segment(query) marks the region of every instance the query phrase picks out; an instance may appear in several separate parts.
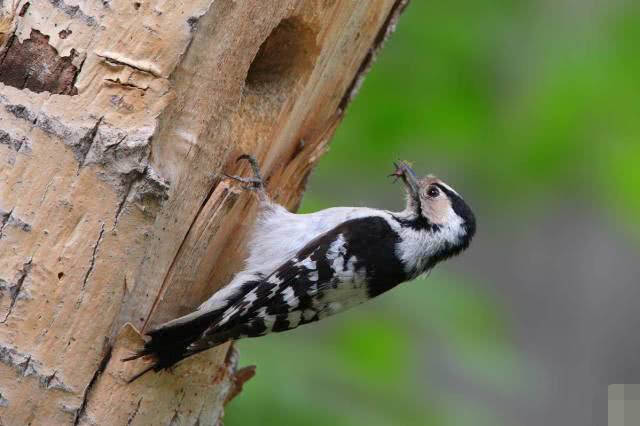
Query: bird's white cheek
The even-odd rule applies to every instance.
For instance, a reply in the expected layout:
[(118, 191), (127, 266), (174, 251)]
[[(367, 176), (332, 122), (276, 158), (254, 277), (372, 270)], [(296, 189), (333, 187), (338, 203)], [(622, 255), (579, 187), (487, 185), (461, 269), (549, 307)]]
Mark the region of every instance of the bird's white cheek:
[(447, 218), (447, 222), (448, 226), (444, 229), (449, 229), (449, 238), (451, 238), (450, 242), (456, 242), (459, 238), (463, 237), (466, 231), (463, 225), (464, 222), (462, 218), (457, 215), (453, 210), (454, 209), (449, 209), (449, 213)]

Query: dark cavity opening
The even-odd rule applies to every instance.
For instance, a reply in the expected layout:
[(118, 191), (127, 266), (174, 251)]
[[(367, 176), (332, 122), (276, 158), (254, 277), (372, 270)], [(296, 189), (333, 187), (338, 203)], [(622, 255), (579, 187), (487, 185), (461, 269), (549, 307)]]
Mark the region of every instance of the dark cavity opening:
[(245, 82), (245, 93), (250, 92), (265, 94), (278, 92), (284, 94), (298, 81), (306, 78), (312, 69), (319, 49), (315, 41), (316, 33), (298, 17), (290, 17), (282, 21), (271, 33), (261, 46), (250, 67)]

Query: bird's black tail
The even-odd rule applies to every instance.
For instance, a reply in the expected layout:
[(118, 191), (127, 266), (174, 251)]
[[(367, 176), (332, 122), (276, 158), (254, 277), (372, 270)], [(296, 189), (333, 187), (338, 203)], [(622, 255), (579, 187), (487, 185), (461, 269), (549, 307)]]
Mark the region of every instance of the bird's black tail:
[[(188, 347), (193, 343), (199, 340), (206, 329), (210, 327), (215, 318), (207, 314), (203, 314), (192, 319), (182, 318), (168, 323), (146, 333), (151, 338), (145, 343), (143, 348), (131, 356), (122, 359), (123, 362), (134, 360), (143, 357), (149, 357), (153, 359), (153, 364), (132, 377), (127, 381), (130, 383), (152, 370), (157, 372), (169, 368), (183, 359), (216, 345), (194, 350)], [(221, 341), (216, 344), (224, 343)]]

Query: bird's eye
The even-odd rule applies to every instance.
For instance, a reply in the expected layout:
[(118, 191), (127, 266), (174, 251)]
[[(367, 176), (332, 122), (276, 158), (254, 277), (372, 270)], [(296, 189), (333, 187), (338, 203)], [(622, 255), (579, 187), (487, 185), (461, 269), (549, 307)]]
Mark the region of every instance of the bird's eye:
[(432, 198), (434, 198), (440, 195), (440, 190), (435, 186), (431, 186), (428, 190), (427, 195)]

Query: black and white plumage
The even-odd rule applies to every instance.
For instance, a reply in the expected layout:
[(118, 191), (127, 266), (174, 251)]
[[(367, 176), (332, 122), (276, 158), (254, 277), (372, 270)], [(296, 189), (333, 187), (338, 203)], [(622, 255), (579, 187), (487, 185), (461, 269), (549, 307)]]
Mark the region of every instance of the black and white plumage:
[(194, 312), (164, 324), (148, 333), (151, 338), (141, 351), (127, 360), (149, 355), (156, 361), (149, 369), (159, 370), (170, 367), (182, 359), (230, 340), (261, 336), (271, 332), (281, 332), (330, 316), (384, 293), (398, 284), (415, 278), (431, 269), (439, 262), (457, 254), (467, 248), (475, 232), (475, 219), (471, 210), (457, 192), (442, 181), (432, 176), (418, 179), (407, 162), (398, 163), (393, 175), (403, 180), (407, 189), (407, 206), (401, 213), (362, 207), (348, 207), (332, 208), (309, 214), (294, 214), (269, 199), (263, 188), (257, 164), (251, 156), (241, 156), (250, 161), (254, 172), (254, 178), (231, 177), (257, 190), (260, 201), (260, 212), (249, 241), (249, 255), (244, 269), (225, 287), (217, 292)]

